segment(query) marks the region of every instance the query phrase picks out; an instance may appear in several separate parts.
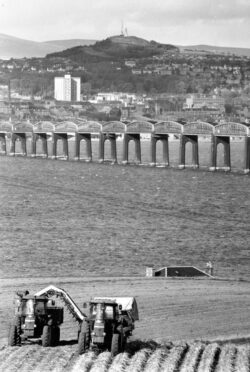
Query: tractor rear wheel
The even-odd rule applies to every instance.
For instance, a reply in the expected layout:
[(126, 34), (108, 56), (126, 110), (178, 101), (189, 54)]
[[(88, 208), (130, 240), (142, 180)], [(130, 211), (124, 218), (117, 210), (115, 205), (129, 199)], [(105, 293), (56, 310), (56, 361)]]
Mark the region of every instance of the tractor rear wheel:
[(8, 343), (9, 346), (16, 346), (17, 331), (16, 326), (15, 324), (11, 324), (9, 332)]
[(90, 328), (88, 323), (83, 323), (82, 326), (81, 331), (79, 335), (78, 342), (78, 354), (80, 355), (87, 351), (89, 349), (90, 345)]
[(114, 333), (112, 338), (111, 347), (111, 356), (114, 357), (119, 353), (121, 352), (121, 335), (118, 333)]
[(52, 327), (48, 325), (46, 325), (43, 327), (42, 340), (42, 345), (43, 347), (47, 347), (52, 346)]
[(17, 334), (16, 343), (17, 345), (21, 346), (21, 317), (19, 316), (17, 316), (16, 319)]
[(13, 322), (10, 327), (9, 333), (8, 344), (10, 346), (17, 346), (21, 345), (21, 319), (18, 315), (13, 321)]

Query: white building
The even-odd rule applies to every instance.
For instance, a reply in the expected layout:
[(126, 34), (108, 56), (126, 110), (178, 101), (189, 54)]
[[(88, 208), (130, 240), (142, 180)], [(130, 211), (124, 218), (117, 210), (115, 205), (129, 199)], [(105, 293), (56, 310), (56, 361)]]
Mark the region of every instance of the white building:
[(54, 96), (55, 100), (60, 101), (80, 101), (81, 79), (80, 77), (70, 77), (72, 76), (68, 74), (63, 77), (55, 77), (54, 80)]
[(127, 104), (134, 103), (136, 100), (136, 95), (132, 93), (114, 92), (100, 92), (89, 100), (89, 102), (94, 103), (101, 103), (106, 102), (108, 103), (114, 101), (118, 101), (125, 105)]

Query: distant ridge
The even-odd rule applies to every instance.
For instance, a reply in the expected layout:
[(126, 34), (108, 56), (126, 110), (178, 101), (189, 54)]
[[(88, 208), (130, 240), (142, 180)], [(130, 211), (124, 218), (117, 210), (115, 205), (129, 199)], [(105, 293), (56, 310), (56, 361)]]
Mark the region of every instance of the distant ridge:
[(77, 39), (61, 40), (55, 40), (42, 42), (38, 42), (19, 38), (4, 34), (0, 34), (0, 59), (21, 58), (28, 57), (26, 58), (39, 57), (45, 57), (49, 53), (58, 52), (75, 46), (84, 45), (88, 45), (95, 44), (96, 40)]
[[(32, 41), (0, 33), (0, 59), (21, 58), (44, 57), (49, 54), (58, 52), (75, 47), (82, 46), (90, 46), (95, 44), (98, 40), (86, 39), (77, 39), (55, 40), (50, 40), (42, 42)], [(191, 45), (187, 46), (176, 46), (182, 52), (189, 52), (202, 51), (212, 53), (216, 53), (233, 54), (241, 56), (246, 56), (250, 57), (250, 48), (224, 47), (205, 45)], [(146, 47), (155, 44), (161, 45), (155, 42), (146, 40), (135, 36), (128, 36), (118, 35), (107, 38), (114, 44), (118, 43), (120, 47), (133, 46), (137, 46)]]
[(66, 39), (64, 40), (55, 40), (43, 42), (44, 43), (53, 45), (57, 47), (64, 48), (70, 48), (75, 46), (86, 45), (92, 45), (98, 40), (82, 39)]
[(190, 46), (178, 46), (181, 52), (186, 51), (197, 51), (201, 52), (202, 51), (206, 52), (213, 53), (233, 54), (241, 56), (246, 56), (250, 57), (250, 48), (227, 47), (220, 46), (200, 45), (192, 45)]

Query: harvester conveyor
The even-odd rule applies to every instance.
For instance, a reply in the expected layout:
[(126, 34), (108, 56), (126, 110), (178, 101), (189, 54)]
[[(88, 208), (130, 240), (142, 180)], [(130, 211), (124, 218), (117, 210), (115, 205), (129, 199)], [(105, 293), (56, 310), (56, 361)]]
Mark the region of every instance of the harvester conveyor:
[(80, 325), (86, 317), (84, 313), (83, 314), (79, 308), (65, 290), (57, 287), (53, 285), (49, 285), (49, 286), (35, 293), (35, 296), (40, 296), (44, 295), (51, 296), (55, 296), (60, 297), (71, 314)]

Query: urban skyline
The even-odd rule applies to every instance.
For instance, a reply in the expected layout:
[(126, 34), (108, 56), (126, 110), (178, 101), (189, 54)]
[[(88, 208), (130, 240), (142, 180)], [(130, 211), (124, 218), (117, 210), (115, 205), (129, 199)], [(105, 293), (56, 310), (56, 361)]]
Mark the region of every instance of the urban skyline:
[(148, 0), (140, 0), (135, 3), (133, 0), (106, 0), (90, 3), (85, 0), (75, 0), (72, 7), (72, 2), (68, 0), (55, 0), (51, 2), (46, 0), (0, 0), (0, 33), (35, 41), (41, 41), (67, 39), (93, 39), (99, 40), (120, 33), (123, 25), (127, 30), (128, 34), (160, 42), (178, 45), (206, 44), (218, 46), (241, 47), (249, 48), (250, 24), (250, 4), (248, 0), (177, 0), (158, 0), (153, 4)]

